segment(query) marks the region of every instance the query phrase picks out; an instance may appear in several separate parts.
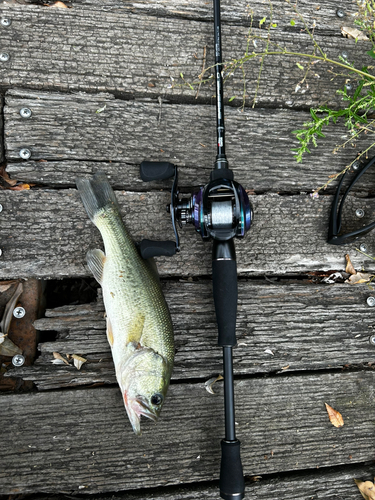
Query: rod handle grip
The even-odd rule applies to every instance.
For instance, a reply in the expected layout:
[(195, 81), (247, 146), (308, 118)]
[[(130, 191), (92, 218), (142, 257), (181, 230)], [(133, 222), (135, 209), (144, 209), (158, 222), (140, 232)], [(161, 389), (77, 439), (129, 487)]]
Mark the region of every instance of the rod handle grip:
[(175, 167), (172, 163), (168, 162), (143, 161), (140, 165), (140, 175), (142, 180), (146, 182), (156, 180), (162, 180), (167, 179), (171, 177), (175, 174)]
[(145, 239), (140, 242), (139, 248), (141, 255), (144, 259), (147, 259), (158, 256), (167, 256), (169, 257), (175, 255), (176, 251), (177, 251), (176, 247), (176, 243), (173, 241), (157, 241)]
[(218, 329), (218, 345), (224, 347), (234, 347), (236, 344), (236, 321), (238, 296), (237, 273), (236, 260), (225, 259), (221, 260), (213, 260), (212, 265), (213, 293)]
[(220, 497), (226, 500), (241, 500), (244, 498), (245, 486), (242, 466), (240, 454), (240, 440), (230, 441), (221, 440), (221, 444), (222, 454), (220, 476)]

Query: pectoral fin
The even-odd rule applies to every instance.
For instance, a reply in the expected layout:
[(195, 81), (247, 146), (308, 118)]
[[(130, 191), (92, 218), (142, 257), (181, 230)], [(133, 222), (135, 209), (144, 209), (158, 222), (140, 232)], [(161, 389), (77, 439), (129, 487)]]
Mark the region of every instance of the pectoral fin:
[(86, 257), (88, 266), (92, 273), (93, 273), (94, 277), (99, 284), (102, 284), (103, 276), (103, 271), (104, 263), (106, 259), (105, 255), (103, 251), (99, 249), (88, 250)]
[(138, 313), (133, 316), (131, 321), (127, 329), (127, 334), (128, 342), (133, 342), (131, 343), (139, 344), (140, 342), (144, 327), (145, 319), (145, 315), (141, 313)]
[(106, 321), (107, 327), (107, 338), (109, 343), (112, 349), (114, 341), (112, 327), (110, 320), (107, 315)]

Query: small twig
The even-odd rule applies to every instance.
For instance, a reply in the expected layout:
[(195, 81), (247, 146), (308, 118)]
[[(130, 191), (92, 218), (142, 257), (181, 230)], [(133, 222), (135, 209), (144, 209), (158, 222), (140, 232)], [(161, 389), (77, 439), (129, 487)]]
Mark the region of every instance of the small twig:
[(198, 76), (199, 80), (199, 83), (195, 98), (196, 100), (198, 97), (199, 93), (202, 82), (202, 79), (205, 71), (206, 55), (206, 46), (204, 46), (203, 51), (203, 56), (202, 71), (200, 75)]

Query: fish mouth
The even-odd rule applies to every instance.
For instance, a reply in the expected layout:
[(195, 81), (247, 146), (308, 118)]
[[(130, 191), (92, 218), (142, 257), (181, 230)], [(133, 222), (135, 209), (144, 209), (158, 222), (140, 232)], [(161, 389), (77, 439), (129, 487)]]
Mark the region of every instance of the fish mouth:
[(140, 424), (141, 416), (146, 417), (156, 422), (159, 416), (159, 412), (157, 412), (154, 408), (150, 407), (145, 398), (139, 395), (134, 398), (129, 398), (126, 391), (124, 391), (124, 402), (127, 413), (134, 432), (137, 436), (141, 434)]

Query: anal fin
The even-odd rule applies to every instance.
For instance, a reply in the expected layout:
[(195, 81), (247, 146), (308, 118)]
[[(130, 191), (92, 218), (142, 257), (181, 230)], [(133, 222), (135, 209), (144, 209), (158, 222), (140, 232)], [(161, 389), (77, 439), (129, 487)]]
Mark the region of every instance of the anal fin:
[(93, 273), (94, 277), (99, 284), (101, 284), (103, 279), (103, 271), (104, 263), (106, 259), (105, 255), (103, 251), (99, 249), (88, 250), (86, 257), (88, 266), (92, 273)]

